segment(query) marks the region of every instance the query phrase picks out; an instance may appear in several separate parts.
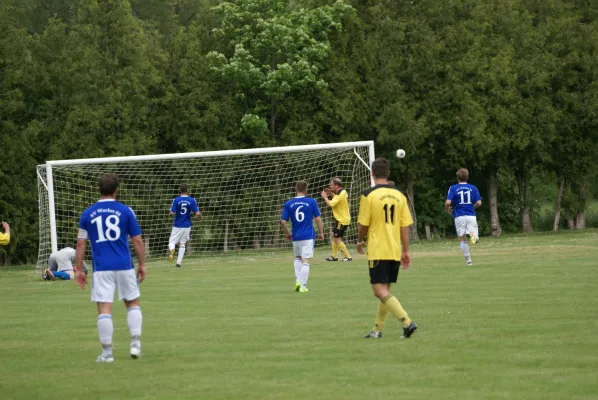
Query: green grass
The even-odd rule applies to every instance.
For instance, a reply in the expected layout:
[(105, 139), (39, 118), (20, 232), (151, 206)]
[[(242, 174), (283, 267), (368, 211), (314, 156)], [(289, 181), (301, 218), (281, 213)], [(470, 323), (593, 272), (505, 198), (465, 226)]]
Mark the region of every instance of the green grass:
[(438, 399), (598, 399), (598, 261), (598, 231), (513, 236), (484, 240), (472, 249), (474, 267), (466, 267), (456, 241), (437, 241), (412, 245), (413, 268), (401, 272), (394, 291), (420, 328), (411, 340), (403, 340), (398, 322), (389, 318), (382, 340), (360, 338), (371, 329), (377, 304), (369, 286), (366, 262), (354, 252), (354, 263), (324, 263), (327, 251), (319, 249), (312, 267), (308, 294), (293, 293), (293, 263), (286, 254), (195, 259), (179, 270), (164, 262), (149, 264), (147, 281), (142, 284), (143, 352), (141, 360), (129, 360), (125, 310), (119, 303), (115, 309), (115, 364), (98, 365), (94, 362), (101, 349), (97, 341), (95, 306), (89, 301), (89, 291), (83, 292), (72, 282), (45, 282), (23, 269), (0, 270), (0, 399)]

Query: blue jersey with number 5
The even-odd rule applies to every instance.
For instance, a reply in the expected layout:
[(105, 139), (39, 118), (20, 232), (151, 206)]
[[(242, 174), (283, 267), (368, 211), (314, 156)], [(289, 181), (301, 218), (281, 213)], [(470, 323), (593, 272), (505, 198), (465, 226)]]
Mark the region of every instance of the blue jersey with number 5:
[(304, 196), (300, 196), (287, 201), (284, 205), (282, 213), (281, 220), (291, 220), (292, 228), (292, 240), (294, 241), (315, 239), (315, 232), (313, 226), (313, 218), (320, 216), (320, 211), (316, 201), (312, 198)]
[(448, 192), (447, 199), (451, 201), (452, 209), (453, 209), (452, 213), (453, 219), (462, 216), (475, 216), (474, 204), (481, 199), (478, 189), (473, 185), (466, 183), (460, 183), (450, 187)]
[(191, 214), (199, 211), (197, 204), (194, 198), (189, 196), (179, 196), (174, 199), (171, 206), (170, 212), (175, 214), (173, 226), (177, 228), (188, 228), (192, 226), (191, 218)]
[(78, 238), (91, 241), (93, 271), (99, 271), (128, 270), (134, 268), (127, 238), (140, 235), (141, 231), (135, 215), (131, 208), (115, 200), (100, 200), (85, 210), (80, 219)]

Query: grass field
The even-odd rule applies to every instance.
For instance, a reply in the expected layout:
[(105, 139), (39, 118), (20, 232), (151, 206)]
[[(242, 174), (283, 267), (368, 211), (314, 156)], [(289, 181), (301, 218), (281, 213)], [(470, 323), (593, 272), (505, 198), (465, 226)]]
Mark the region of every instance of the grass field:
[(293, 264), (286, 253), (190, 260), (178, 271), (164, 261), (149, 264), (147, 281), (142, 284), (143, 352), (141, 360), (129, 360), (126, 314), (120, 303), (115, 309), (115, 363), (97, 365), (94, 360), (101, 351), (97, 340), (95, 307), (89, 300), (89, 291), (83, 292), (72, 282), (46, 282), (26, 269), (0, 269), (0, 399), (458, 399), (598, 399), (598, 230), (579, 233), (545, 234), (485, 239), (471, 251), (475, 266), (466, 268), (456, 240), (413, 244), (411, 269), (401, 272), (394, 292), (420, 328), (411, 339), (400, 339), (400, 324), (390, 316), (382, 340), (360, 338), (371, 329), (377, 304), (369, 286), (366, 262), (355, 251), (353, 263), (324, 263), (327, 249), (317, 249), (307, 295), (293, 292)]

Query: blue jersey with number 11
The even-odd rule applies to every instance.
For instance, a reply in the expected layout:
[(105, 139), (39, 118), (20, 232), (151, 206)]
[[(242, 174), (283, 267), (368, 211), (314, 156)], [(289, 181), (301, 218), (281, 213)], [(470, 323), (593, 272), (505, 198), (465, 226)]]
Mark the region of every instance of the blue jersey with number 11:
[(127, 237), (134, 237), (140, 235), (141, 231), (134, 213), (131, 208), (115, 200), (100, 200), (84, 211), (80, 219), (78, 239), (89, 240), (91, 244), (93, 271), (126, 270), (134, 268)]
[(313, 217), (320, 217), (320, 211), (316, 202), (313, 198), (302, 196), (300, 197), (296, 197), (286, 202), (284, 205), (282, 213), (281, 220), (291, 220), (292, 226), (292, 240), (294, 241), (315, 239), (315, 232), (313, 226)]
[(461, 216), (475, 216), (474, 204), (481, 199), (478, 189), (473, 185), (466, 183), (459, 183), (451, 186), (448, 192), (447, 199), (451, 201), (452, 209), (453, 207), (452, 215), (454, 219)]

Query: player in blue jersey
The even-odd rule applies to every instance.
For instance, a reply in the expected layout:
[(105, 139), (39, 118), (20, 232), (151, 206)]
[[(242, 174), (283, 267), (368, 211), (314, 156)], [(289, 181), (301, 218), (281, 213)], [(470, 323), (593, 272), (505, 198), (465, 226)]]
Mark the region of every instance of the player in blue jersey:
[[(144, 247), (138, 222), (132, 209), (116, 200), (119, 182), (116, 174), (103, 174), (99, 180), (100, 199), (84, 211), (80, 219), (78, 238), (76, 252), (76, 281), (83, 290), (88, 282), (82, 266), (88, 239), (91, 244), (93, 274), (91, 294), (92, 301), (97, 303), (98, 315), (97, 327), (102, 348), (102, 354), (97, 358), (97, 362), (113, 362), (112, 345), (113, 328), (112, 315), (112, 307), (115, 289), (118, 289), (119, 300), (123, 300), (127, 310), (127, 322), (131, 337), (130, 356), (135, 359), (141, 356), (141, 341), (142, 315), (139, 303), (140, 292), (138, 284), (145, 279)], [(136, 273), (128, 243), (130, 236), (138, 261), (138, 268)]]
[[(313, 256), (315, 232), (313, 226), (313, 219), (315, 219), (319, 231), (318, 238), (323, 241), (324, 237), (323, 228), (320, 216), (320, 211), (316, 202), (313, 198), (307, 197), (307, 182), (302, 180), (297, 182), (295, 187), (296, 193), (296, 197), (286, 202), (284, 205), (281, 218), (281, 223), (286, 239), (293, 242), (295, 281), (295, 291), (303, 293), (308, 292), (307, 285), (310, 267), (310, 261)], [(292, 225), (292, 233), (289, 232), (287, 225), (289, 219)]]
[(475, 208), (480, 207), (482, 203), (480, 194), (478, 190), (475, 186), (468, 183), (469, 173), (467, 169), (462, 168), (457, 171), (458, 184), (452, 185), (449, 190), (445, 204), (445, 210), (454, 217), (456, 230), (460, 241), (460, 247), (468, 265), (472, 265), (469, 249), (465, 235), (469, 234), (471, 243), (476, 244), (479, 240), (478, 227), (476, 217)]
[(188, 186), (185, 182), (180, 185), (180, 195), (173, 200), (170, 210), (170, 214), (174, 216), (173, 226), (169, 242), (169, 254), (168, 258), (169, 262), (173, 262), (176, 244), (179, 243), (179, 248), (176, 267), (180, 267), (186, 248), (186, 244), (190, 237), (190, 232), (192, 224), (191, 219), (192, 214), (198, 216), (201, 222), (203, 217), (198, 208), (196, 200), (192, 197), (188, 195)]

